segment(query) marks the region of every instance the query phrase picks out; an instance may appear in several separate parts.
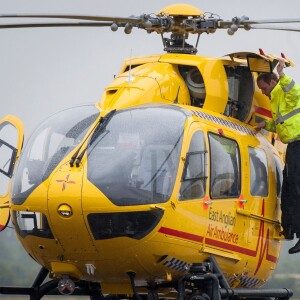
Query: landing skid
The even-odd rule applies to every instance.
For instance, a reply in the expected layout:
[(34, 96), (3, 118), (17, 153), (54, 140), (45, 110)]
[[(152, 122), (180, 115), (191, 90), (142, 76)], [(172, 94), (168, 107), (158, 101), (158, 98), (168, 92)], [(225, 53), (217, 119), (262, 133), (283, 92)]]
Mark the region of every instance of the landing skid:
[[(148, 295), (142, 294), (138, 294), (134, 281), (135, 273), (128, 273), (134, 294), (130, 299), (137, 300), (161, 300), (158, 293), (159, 288), (165, 287), (174, 288), (177, 292), (177, 300), (236, 300), (240, 299), (261, 300), (288, 300), (293, 294), (292, 290), (283, 288), (274, 289), (260, 288), (254, 289), (247, 288), (243, 289), (239, 288), (231, 288), (214, 258), (210, 257), (206, 262), (202, 263), (191, 264), (190, 273), (182, 277), (176, 282), (171, 282), (167, 284), (157, 285), (153, 287), (149, 287)], [(39, 300), (46, 295), (61, 295), (58, 290), (58, 280), (51, 280), (44, 283), (50, 271), (42, 267), (32, 286), (28, 288), (24, 287), (0, 287), (0, 294), (13, 295), (29, 295), (31, 300)], [(110, 295), (104, 296), (101, 291), (100, 283), (81, 281), (75, 282), (75, 289), (72, 295), (90, 296), (90, 300), (112, 300), (129, 299), (127, 295)]]
[[(268, 300), (273, 298), (277, 300), (288, 300), (293, 294), (292, 290), (283, 288), (279, 289), (249, 288), (241, 289), (243, 288), (230, 288), (230, 287), (223, 273), (219, 267), (216, 261), (213, 257), (209, 257), (205, 263), (193, 264), (190, 269), (190, 274), (183, 277), (178, 281), (178, 295), (177, 300), (230, 300), (243, 299)], [(187, 294), (187, 287), (189, 288), (189, 292)]]

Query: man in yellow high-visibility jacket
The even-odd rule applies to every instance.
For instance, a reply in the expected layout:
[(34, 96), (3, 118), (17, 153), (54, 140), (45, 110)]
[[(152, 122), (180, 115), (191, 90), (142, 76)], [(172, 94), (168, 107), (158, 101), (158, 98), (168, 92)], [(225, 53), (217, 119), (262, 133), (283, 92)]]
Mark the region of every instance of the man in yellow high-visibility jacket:
[(290, 254), (300, 252), (300, 85), (295, 83), (291, 78), (283, 73), (284, 64), (284, 60), (280, 60), (277, 67), (278, 78), (275, 73), (262, 73), (257, 78), (257, 84), (263, 93), (270, 98), (271, 102), (272, 119), (257, 124), (256, 129), (266, 128), (266, 130), (276, 132), (280, 138), (282, 142), (288, 144), (286, 154), (286, 160), (283, 175), (283, 180), (281, 201), (282, 219), (283, 235), (288, 239), (293, 239), (294, 233), (299, 238), (298, 242), (289, 251)]

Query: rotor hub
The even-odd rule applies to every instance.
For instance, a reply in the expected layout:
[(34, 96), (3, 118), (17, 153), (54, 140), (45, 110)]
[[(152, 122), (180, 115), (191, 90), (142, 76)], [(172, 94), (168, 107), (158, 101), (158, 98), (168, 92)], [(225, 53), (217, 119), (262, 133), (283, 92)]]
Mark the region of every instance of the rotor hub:
[(165, 7), (158, 12), (157, 15), (166, 15), (173, 16), (198, 17), (204, 14), (201, 10), (194, 6), (186, 4), (173, 4), (175, 5), (170, 5)]

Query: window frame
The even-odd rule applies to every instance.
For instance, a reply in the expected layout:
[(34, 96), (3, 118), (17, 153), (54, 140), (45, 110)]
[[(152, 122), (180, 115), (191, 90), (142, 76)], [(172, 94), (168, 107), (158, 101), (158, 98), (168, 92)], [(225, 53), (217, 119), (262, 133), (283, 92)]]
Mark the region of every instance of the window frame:
[[(223, 135), (213, 132), (209, 131), (207, 134), (209, 145), (210, 170), (210, 180), (209, 184), (210, 198), (215, 200), (222, 199), (235, 199), (239, 197), (241, 193), (242, 187), (242, 178), (241, 173), (242, 175), (241, 154), (241, 148), (237, 140), (231, 137)], [(236, 170), (234, 169), (234, 165), (232, 164), (233, 168), (234, 176), (233, 175), (234, 180), (230, 187), (227, 191), (231, 190), (231, 187), (236, 186), (235, 188), (236, 192), (234, 194), (230, 195), (225, 193), (218, 195), (213, 194), (213, 186), (212, 182), (213, 176), (212, 177), (213, 172), (212, 167), (212, 159), (213, 161), (212, 149), (213, 149), (211, 141), (211, 136), (215, 136), (234, 142), (236, 145), (236, 151), (235, 156), (237, 156), (236, 159), (237, 164), (236, 165)], [(238, 177), (235, 181), (236, 174), (238, 174)], [(226, 154), (230, 155), (227, 151)], [(222, 174), (218, 175), (219, 176)]]
[[(197, 130), (193, 131), (191, 137), (189, 141), (188, 150), (186, 153), (186, 157), (183, 171), (181, 181), (179, 193), (179, 198), (178, 196), (179, 201), (183, 201), (201, 199), (206, 195), (208, 174), (208, 158), (207, 141), (205, 137), (205, 132), (197, 127)], [(201, 169), (199, 174), (203, 173), (203, 176), (196, 176), (187, 178), (187, 174), (190, 160), (195, 155), (201, 155)], [(188, 188), (192, 188), (193, 184), (199, 181), (203, 182), (202, 183), (202, 190), (199, 194), (192, 196), (188, 197), (188, 195), (184, 196), (184, 191), (185, 193)], [(194, 151), (190, 151), (192, 143), (194, 142), (193, 138), (199, 138), (203, 144), (201, 148), (199, 148)], [(192, 183), (184, 187), (184, 184), (190, 182)], [(202, 136), (197, 137), (197, 134)], [(199, 150), (202, 148), (204, 150)]]
[(275, 166), (276, 170), (275, 174), (276, 186), (276, 195), (277, 197), (281, 197), (282, 188), (283, 178), (283, 165), (282, 165), (280, 157), (276, 155), (274, 155)]
[[(249, 186), (249, 192), (252, 197), (268, 197), (269, 195), (269, 172), (268, 168), (269, 164), (267, 154), (264, 149), (260, 148), (261, 147), (256, 147), (249, 145), (248, 145), (247, 149), (248, 153), (249, 163), (249, 181), (250, 179)], [(255, 167), (255, 163), (251, 159), (251, 154), (250, 149), (252, 149), (263, 154), (263, 159), (264, 157), (265, 161), (260, 160), (260, 162), (264, 165), (266, 173), (265, 176), (266, 180), (261, 180), (263, 179), (262, 175), (257, 181), (257, 164)], [(252, 182), (252, 167), (251, 169), (252, 163), (255, 168), (255, 180), (256, 181)], [(254, 183), (257, 186), (253, 192), (253, 187)], [(266, 187), (266, 193), (263, 193)]]

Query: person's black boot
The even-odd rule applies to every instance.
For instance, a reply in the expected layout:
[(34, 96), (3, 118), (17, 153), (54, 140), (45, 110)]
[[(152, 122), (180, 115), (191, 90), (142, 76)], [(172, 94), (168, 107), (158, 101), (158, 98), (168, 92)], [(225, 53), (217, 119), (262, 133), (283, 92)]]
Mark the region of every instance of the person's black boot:
[(294, 234), (292, 232), (291, 228), (287, 228), (280, 232), (280, 235), (282, 235), (286, 238), (285, 239), (289, 240), (293, 240), (294, 236), (293, 238)]
[(297, 243), (291, 248), (290, 248), (288, 252), (290, 253), (288, 254), (294, 254), (300, 252), (300, 238)]

